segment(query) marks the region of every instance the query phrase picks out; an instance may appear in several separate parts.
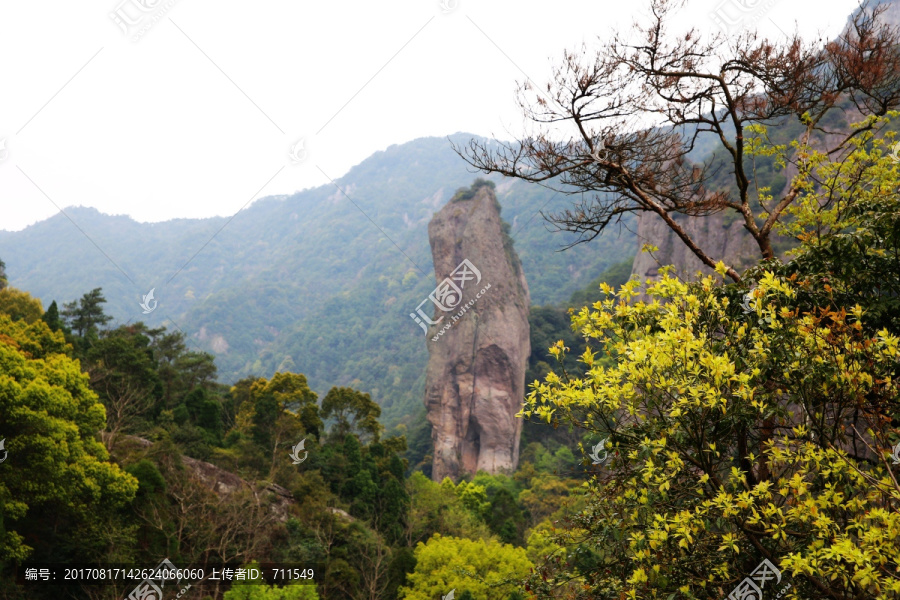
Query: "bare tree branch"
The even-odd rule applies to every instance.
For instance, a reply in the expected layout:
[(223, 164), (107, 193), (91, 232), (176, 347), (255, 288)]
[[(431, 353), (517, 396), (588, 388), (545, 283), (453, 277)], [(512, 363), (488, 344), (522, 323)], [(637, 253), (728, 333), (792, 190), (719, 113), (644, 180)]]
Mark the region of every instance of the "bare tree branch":
[[(585, 46), (574, 52), (566, 51), (543, 92), (536, 95), (527, 81), (519, 87), (518, 101), (525, 117), (538, 125), (539, 133), (493, 149), (476, 140), (454, 150), (475, 169), (541, 184), (565, 195), (582, 197), (572, 207), (544, 216), (560, 230), (579, 234), (573, 245), (590, 241), (627, 214), (656, 213), (702, 263), (713, 268), (720, 257), (713, 256), (676, 220), (676, 215), (703, 216), (728, 211), (736, 214), (755, 241), (762, 259), (775, 257), (771, 238), (774, 225), (801, 193), (792, 183), (771, 204), (763, 221), (753, 213), (762, 208), (749, 167), (747, 128), (756, 125), (773, 126), (793, 122), (801, 123), (800, 148), (816, 142), (828, 155), (847, 155), (847, 142), (872, 126), (864, 117), (881, 116), (900, 106), (900, 33), (879, 21), (884, 6), (860, 9), (842, 36), (829, 43), (803, 41), (797, 32), (784, 42), (772, 42), (750, 31), (730, 40), (721, 34), (705, 39), (694, 29), (676, 36), (666, 28), (678, 0), (650, 0), (650, 23), (636, 27), (632, 43), (619, 32), (590, 56)], [(823, 117), (835, 110), (853, 113), (862, 124), (830, 136), (822, 126)], [(701, 165), (688, 157), (701, 141), (712, 140), (717, 151)], [(567, 139), (555, 139), (550, 132), (561, 125), (570, 125), (575, 133)], [(785, 158), (801, 172), (807, 173), (804, 152)], [(734, 281), (741, 278), (730, 266), (727, 273)]]

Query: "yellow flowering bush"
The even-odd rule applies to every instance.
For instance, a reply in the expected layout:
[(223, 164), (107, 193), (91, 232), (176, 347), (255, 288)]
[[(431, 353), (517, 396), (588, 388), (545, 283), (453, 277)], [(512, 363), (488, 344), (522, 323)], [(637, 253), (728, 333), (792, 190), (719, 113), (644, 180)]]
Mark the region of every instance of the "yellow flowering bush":
[(781, 572), (763, 591), (763, 598), (900, 598), (900, 486), (897, 481), (900, 420), (900, 165), (889, 155), (893, 135), (874, 137), (887, 118), (872, 121), (872, 130), (847, 142), (848, 151), (837, 160), (800, 145), (769, 145), (764, 127), (754, 128), (750, 152), (795, 164), (797, 199), (780, 231), (798, 242), (790, 261), (768, 260), (744, 273), (739, 284), (724, 284), (728, 266), (720, 264), (716, 274), (686, 283), (664, 268), (658, 281), (631, 281), (616, 290), (605, 285), (605, 299), (573, 314), (573, 327), (588, 341), (577, 374), (561, 368), (568, 349), (561, 341), (550, 349), (561, 365), (542, 382), (535, 382), (520, 415), (555, 425), (573, 425), (607, 439), (608, 462), (595, 466), (587, 488), (589, 504), (569, 525), (581, 538), (561, 535), (552, 540), (566, 547), (567, 562), (537, 569), (527, 588), (537, 598), (602, 598), (725, 599), (766, 560)]
[[(898, 337), (885, 330), (865, 336), (862, 309), (805, 311), (797, 305), (798, 283), (766, 271), (741, 304), (711, 276), (691, 285), (666, 274), (644, 290), (649, 301), (631, 301), (641, 291), (634, 280), (574, 317), (574, 324), (588, 339), (600, 342), (609, 360), (600, 361), (590, 348), (581, 358), (586, 368), (583, 378), (552, 374), (528, 396), (522, 415), (569, 423), (610, 436), (617, 457), (591, 483), (595, 501), (578, 525), (593, 533), (595, 548), (607, 557), (603, 567), (584, 579), (592, 590), (630, 597), (722, 598), (764, 558), (796, 578), (788, 598), (843, 589), (885, 599), (900, 591), (896, 570), (900, 564), (900, 525), (896, 508), (900, 491), (884, 455), (888, 434), (882, 408), (897, 402)], [(558, 346), (551, 350), (560, 357), (567, 349)]]

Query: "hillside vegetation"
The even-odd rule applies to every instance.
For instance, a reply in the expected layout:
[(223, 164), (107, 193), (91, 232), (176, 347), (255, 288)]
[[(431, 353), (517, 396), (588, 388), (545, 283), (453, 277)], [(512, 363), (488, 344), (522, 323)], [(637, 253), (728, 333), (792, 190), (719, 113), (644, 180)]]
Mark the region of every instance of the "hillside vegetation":
[[(108, 301), (106, 311), (118, 324), (141, 322), (184, 332), (189, 347), (214, 354), (222, 382), (231, 383), (248, 376), (270, 376), (280, 369), (305, 373), (313, 390), (323, 395), (331, 385), (352, 386), (368, 393), (383, 407), (388, 426), (407, 420), (421, 404), (427, 356), (421, 330), (408, 315), (435, 286), (427, 229), (430, 218), (460, 187), (468, 187), (474, 178), (443, 138), (423, 138), (375, 153), (336, 182), (345, 195), (331, 184), (285, 196), (261, 198), (242, 211), (229, 223), (223, 218), (144, 223), (83, 208), (65, 209), (84, 234), (61, 214), (19, 232), (0, 232), (0, 254), (6, 262), (10, 284), (33, 293), (46, 307), (55, 299), (60, 305), (78, 298), (87, 290), (101, 287)], [(569, 237), (549, 231), (539, 212), (565, 200), (544, 188), (492, 177), (535, 304), (561, 303), (611, 265), (633, 255), (637, 246), (630, 231), (609, 235), (591, 245), (558, 253)], [(158, 308), (144, 315), (140, 303), (152, 287)], [(458, 133), (449, 139), (459, 143), (473, 136)]]

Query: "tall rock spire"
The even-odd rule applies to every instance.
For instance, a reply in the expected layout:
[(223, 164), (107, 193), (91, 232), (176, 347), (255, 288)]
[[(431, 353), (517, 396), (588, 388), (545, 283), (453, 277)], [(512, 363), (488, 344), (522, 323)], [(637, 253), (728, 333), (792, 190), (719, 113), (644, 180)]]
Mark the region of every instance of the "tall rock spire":
[(430, 296), (436, 310), (426, 338), (429, 354), (425, 393), (427, 416), (433, 427), (434, 457), (432, 476), (437, 481), (483, 470), (492, 473), (514, 470), (517, 465), (522, 421), (514, 416), (521, 408), (524, 392), (524, 377), (530, 346), (528, 317), (530, 297), (520, 262), (504, 229), (492, 183), (479, 180), (467, 191), (460, 192), (432, 218), (428, 228), (438, 286)]

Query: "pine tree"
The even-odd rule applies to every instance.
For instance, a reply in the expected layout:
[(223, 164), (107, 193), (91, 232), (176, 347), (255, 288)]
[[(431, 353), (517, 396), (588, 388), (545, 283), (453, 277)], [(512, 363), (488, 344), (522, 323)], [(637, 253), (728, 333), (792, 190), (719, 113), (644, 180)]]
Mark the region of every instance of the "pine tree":
[(53, 331), (59, 331), (65, 327), (60, 317), (56, 301), (53, 300), (47, 310), (42, 317), (42, 319), (49, 327)]
[(62, 314), (68, 324), (78, 337), (88, 338), (96, 335), (99, 328), (112, 320), (112, 317), (105, 314), (102, 306), (106, 301), (101, 288), (95, 288), (91, 292), (84, 294), (80, 300), (65, 304)]

